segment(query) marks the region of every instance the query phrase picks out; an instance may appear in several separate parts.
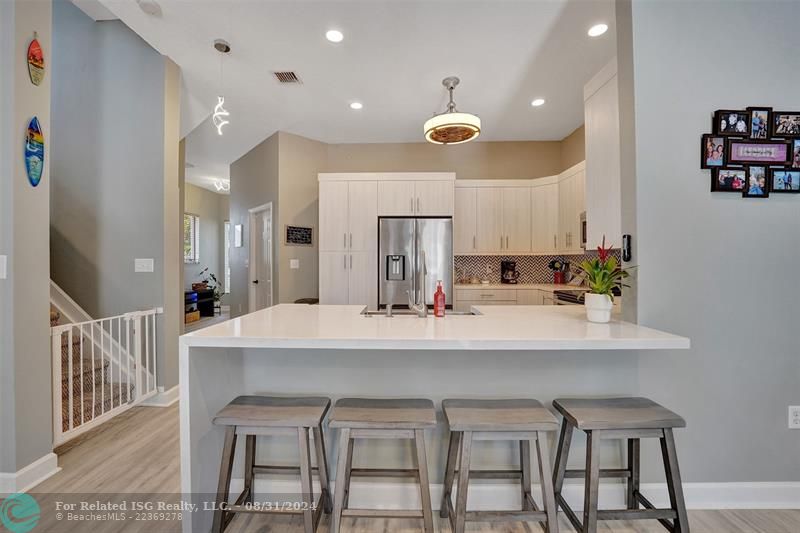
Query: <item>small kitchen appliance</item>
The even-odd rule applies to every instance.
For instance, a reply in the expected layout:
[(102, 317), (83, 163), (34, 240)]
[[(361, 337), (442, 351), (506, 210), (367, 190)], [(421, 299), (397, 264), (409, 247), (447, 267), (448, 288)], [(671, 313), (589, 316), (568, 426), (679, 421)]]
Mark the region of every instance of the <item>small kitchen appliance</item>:
[(519, 273), (516, 269), (516, 261), (505, 261), (501, 261), (501, 283), (508, 284), (514, 284), (518, 283)]

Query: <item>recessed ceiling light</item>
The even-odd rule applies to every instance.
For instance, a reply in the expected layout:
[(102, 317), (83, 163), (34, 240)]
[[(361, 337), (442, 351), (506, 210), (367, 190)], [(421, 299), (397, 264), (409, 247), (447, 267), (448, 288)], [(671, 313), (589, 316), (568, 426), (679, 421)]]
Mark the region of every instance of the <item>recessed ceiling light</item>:
[(338, 30), (328, 30), (325, 35), (328, 41), (335, 43), (338, 43), (342, 41), (344, 37), (342, 32)]
[(531, 101), (531, 106), (535, 107), (542, 106), (545, 102), (546, 101), (542, 98), (537, 98)]
[(355, 101), (355, 102), (350, 103), (350, 108), (354, 110), (359, 110), (363, 108), (363, 104), (360, 102)]
[(592, 26), (588, 31), (588, 35), (591, 37), (596, 37), (601, 35), (605, 33), (608, 29), (608, 25), (603, 23)]

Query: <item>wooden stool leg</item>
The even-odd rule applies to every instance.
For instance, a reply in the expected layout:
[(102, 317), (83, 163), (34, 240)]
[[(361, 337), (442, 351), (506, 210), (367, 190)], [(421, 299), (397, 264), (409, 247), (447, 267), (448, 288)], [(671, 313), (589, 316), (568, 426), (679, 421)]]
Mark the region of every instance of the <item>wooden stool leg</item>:
[(452, 489), (455, 473), (456, 459), (457, 461), (460, 436), (460, 432), (451, 431), (450, 435), (444, 482), (442, 502), (440, 508), (440, 517), (445, 518), (449, 515), (447, 503), (451, 501)]
[(428, 469), (426, 452), (424, 438), (424, 431), (420, 429), (416, 429), (414, 433), (415, 456), (419, 477), (419, 481), (424, 528), (424, 533), (434, 533), (430, 488), (428, 474)]
[(627, 483), (627, 509), (631, 510), (635, 510), (639, 509), (639, 505), (637, 497), (640, 489), (640, 439), (636, 438), (629, 438), (627, 444), (628, 469), (630, 473), (630, 477)]
[(256, 443), (256, 435), (247, 435), (246, 438), (245, 467), (245, 474), (244, 485), (247, 492), (246, 502), (253, 503), (255, 490), (254, 487), (254, 472)]
[(303, 512), (304, 529), (305, 533), (314, 533), (314, 514), (313, 510), (314, 500), (312, 484), (312, 473), (309, 440), (309, 428), (301, 426), (298, 430), (298, 446), (300, 458), (300, 474), (301, 488), (304, 507)]
[(355, 440), (349, 438), (347, 446), (347, 460), (345, 472), (344, 488), (345, 492), (343, 509), (349, 508), (349, 503), (351, 487), (351, 479)]
[(526, 440), (521, 440), (519, 444), (520, 452), (520, 465), (522, 473), (521, 480), (521, 492), (522, 510), (527, 511), (532, 509), (529, 503), (528, 497), (532, 498), (531, 489), (531, 452), (530, 441)]
[(319, 475), (322, 497), (322, 503), (325, 513), (330, 514), (333, 508), (331, 495), (327, 457), (327, 455), (321, 426), (317, 426), (313, 428), (313, 434), (316, 452), (316, 457)]
[(599, 452), (600, 436), (597, 431), (586, 431), (587, 436), (586, 449), (586, 465), (585, 470), (586, 474), (584, 504), (584, 512), (583, 529), (582, 533), (596, 533), (597, 529), (598, 496), (599, 488)]
[(686, 509), (674, 438), (671, 427), (664, 430), (664, 436), (660, 439), (671, 505), (672, 509), (676, 511), (677, 517), (674, 523), (674, 533), (689, 533), (689, 528), (688, 515)]
[(548, 441), (546, 432), (540, 431), (537, 434), (537, 439), (536, 443), (542, 494), (543, 506), (547, 516), (547, 525), (546, 529), (547, 533), (558, 533), (558, 525), (557, 506), (552, 482)]
[(341, 428), (340, 432), (336, 476), (336, 486), (334, 494), (334, 506), (331, 521), (330, 533), (339, 533), (341, 525), (341, 521), (346, 487), (348, 449), (350, 438), (350, 428)]
[(236, 438), (236, 426), (227, 426), (226, 430), (221, 462), (220, 471), (212, 529), (212, 533), (222, 533), (225, 525), (225, 513), (221, 508), (224, 503), (227, 503), (229, 496), (231, 476), (235, 452)]
[(469, 475), (471, 455), (472, 435), (472, 431), (464, 431), (461, 436), (459, 469), (457, 499), (455, 510), (456, 515), (453, 527), (453, 533), (463, 533), (465, 528), (467, 500), (469, 481)]
[(573, 430), (573, 426), (564, 418), (561, 427), (555, 462), (553, 478), (554, 492), (556, 496), (560, 496), (564, 482), (569, 452), (571, 444)]

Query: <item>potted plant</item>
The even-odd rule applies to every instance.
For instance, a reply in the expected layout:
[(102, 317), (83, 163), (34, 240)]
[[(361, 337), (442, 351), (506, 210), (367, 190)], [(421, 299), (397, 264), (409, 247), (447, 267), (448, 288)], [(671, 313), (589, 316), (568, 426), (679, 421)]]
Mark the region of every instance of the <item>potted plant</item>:
[(587, 318), (590, 322), (603, 323), (609, 322), (613, 305), (615, 289), (621, 290), (624, 285), (622, 281), (629, 275), (625, 269), (621, 268), (617, 259), (610, 254), (612, 247), (605, 248), (605, 236), (602, 243), (598, 248), (598, 257), (583, 261), (577, 268), (578, 274), (590, 289), (586, 294), (584, 303), (587, 314)]
[(198, 277), (207, 276), (202, 279), (200, 283), (213, 291), (213, 296), (216, 305), (220, 303), (222, 294), (220, 288), (220, 284), (217, 278), (214, 273), (209, 272), (209, 268), (207, 267), (198, 274)]

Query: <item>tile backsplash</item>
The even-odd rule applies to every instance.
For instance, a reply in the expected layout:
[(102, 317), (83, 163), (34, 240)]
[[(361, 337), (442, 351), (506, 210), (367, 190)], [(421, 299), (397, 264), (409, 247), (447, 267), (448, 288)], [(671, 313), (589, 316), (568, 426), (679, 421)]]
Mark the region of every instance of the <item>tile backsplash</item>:
[[(597, 256), (597, 251), (590, 251), (584, 254), (578, 255), (512, 256), (483, 255), (455, 256), (454, 261), (456, 284), (475, 275), (479, 280), (486, 276), (486, 267), (490, 266), (489, 282), (494, 283), (500, 283), (501, 267), (501, 261), (506, 260), (516, 261), (516, 267), (519, 274), (518, 283), (526, 284), (535, 283), (553, 283), (553, 272), (548, 268), (548, 264), (552, 259), (559, 258), (569, 262), (571, 266), (579, 263), (588, 258)], [(619, 250), (615, 250), (611, 253), (619, 259)]]

